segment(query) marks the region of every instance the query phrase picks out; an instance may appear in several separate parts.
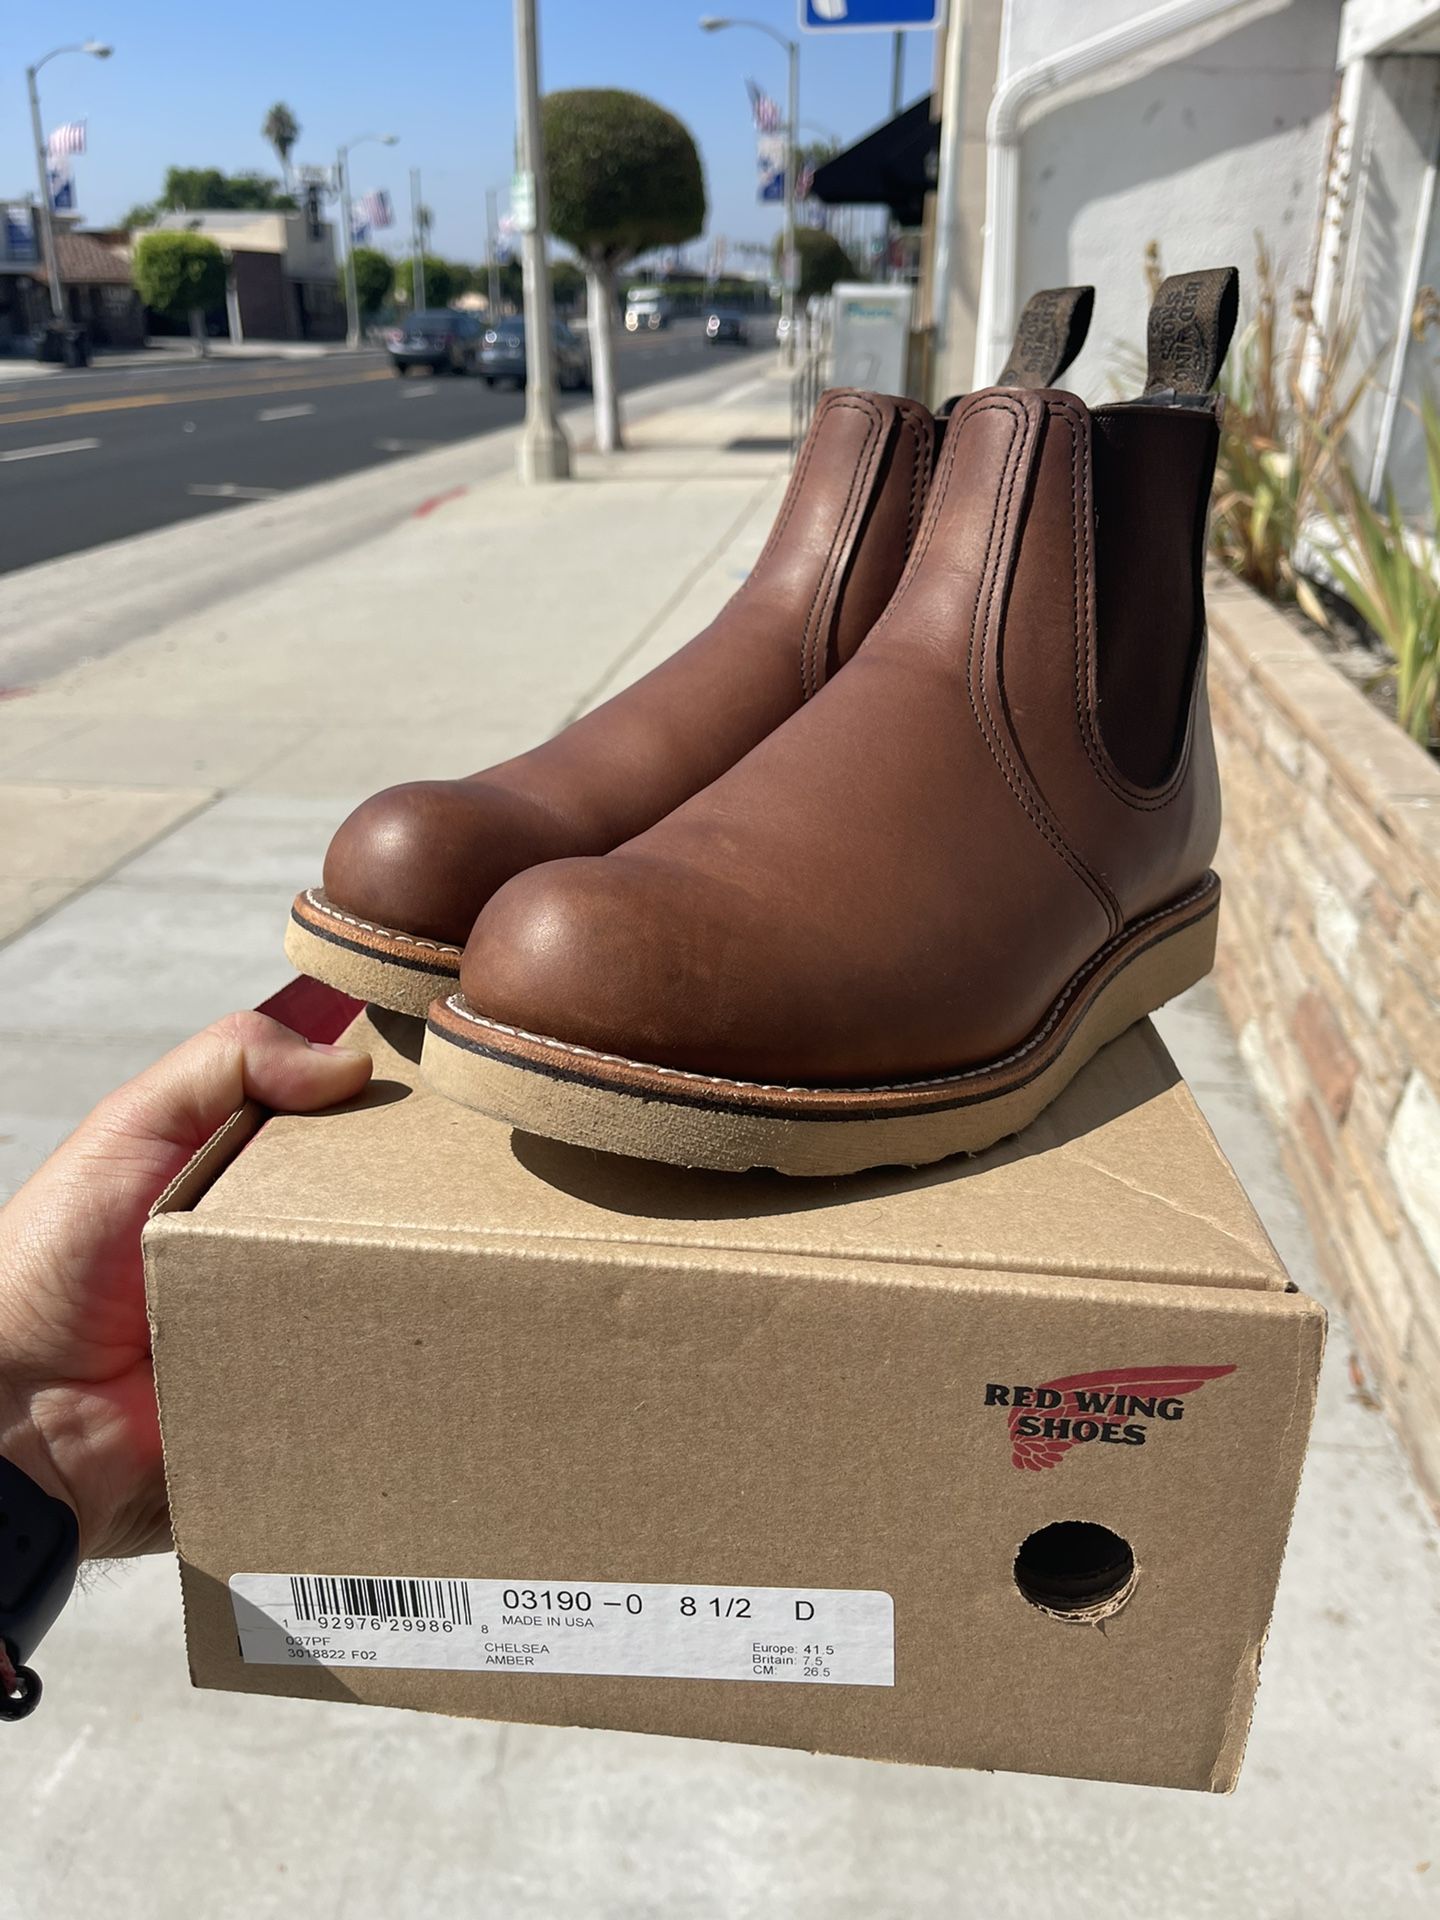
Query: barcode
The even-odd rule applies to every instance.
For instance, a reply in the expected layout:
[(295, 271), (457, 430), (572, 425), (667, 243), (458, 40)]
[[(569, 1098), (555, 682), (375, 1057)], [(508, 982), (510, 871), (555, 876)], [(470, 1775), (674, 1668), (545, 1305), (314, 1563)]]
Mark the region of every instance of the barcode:
[(298, 1619), (308, 1621), (327, 1616), (441, 1620), (467, 1625), (474, 1624), (467, 1583), (457, 1580), (370, 1578), (360, 1577), (290, 1576), (293, 1611)]

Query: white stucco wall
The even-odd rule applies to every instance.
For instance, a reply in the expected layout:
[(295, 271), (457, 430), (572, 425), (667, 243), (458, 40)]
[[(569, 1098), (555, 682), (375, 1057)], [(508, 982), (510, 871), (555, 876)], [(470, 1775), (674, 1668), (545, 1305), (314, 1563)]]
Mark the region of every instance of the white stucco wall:
[[(1257, 229), (1265, 234), (1283, 291), (1308, 283), (1319, 214), (1341, 9), (1339, 0), (1295, 0), (1281, 10), (1231, 31), (1125, 85), (1061, 105), (1029, 128), (1021, 142), (1019, 280), (1020, 298), (1037, 287), (1089, 281), (1099, 290), (1091, 338), (1066, 382), (1091, 401), (1112, 396), (1119, 378), (1128, 386), (1144, 340), (1147, 303), (1142, 261), (1147, 241), (1157, 240), (1166, 272), (1199, 265), (1236, 264), (1251, 282)], [(1150, 8), (1139, 0), (1007, 0), (999, 78)]]

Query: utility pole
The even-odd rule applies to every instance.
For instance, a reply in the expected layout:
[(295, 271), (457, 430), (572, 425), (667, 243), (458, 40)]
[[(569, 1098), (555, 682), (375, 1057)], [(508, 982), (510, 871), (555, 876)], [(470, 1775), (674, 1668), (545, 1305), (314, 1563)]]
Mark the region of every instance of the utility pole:
[(421, 222), (421, 180), (419, 167), (411, 167), (410, 174), (412, 229), (412, 274), (413, 312), (423, 311), (426, 305), (424, 256), (425, 238)]
[(517, 173), (511, 209), (522, 238), (524, 315), (526, 339), (526, 418), (517, 454), (517, 469), (522, 482), (534, 484), (569, 478), (570, 468), (569, 445), (556, 412), (552, 297), (545, 253), (545, 237), (548, 230), (548, 196), (540, 119), (540, 93), (536, 0), (514, 0), (517, 101)]
[(489, 316), (492, 320), (498, 316), (500, 295), (499, 265), (497, 256), (498, 238), (498, 215), (497, 190), (493, 187), (486, 190), (488, 297)]

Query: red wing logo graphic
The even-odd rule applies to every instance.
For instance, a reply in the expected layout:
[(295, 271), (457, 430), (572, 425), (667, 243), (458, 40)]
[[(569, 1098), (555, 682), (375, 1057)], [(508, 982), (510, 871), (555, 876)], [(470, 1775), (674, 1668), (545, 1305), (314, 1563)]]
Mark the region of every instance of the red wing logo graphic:
[[(1033, 1471), (1055, 1468), (1069, 1449), (1094, 1435), (1072, 1433), (1076, 1420), (1093, 1426), (1116, 1425), (1133, 1413), (1149, 1416), (1157, 1402), (1174, 1400), (1235, 1371), (1234, 1365), (1204, 1366), (1150, 1366), (1105, 1369), (1042, 1383), (1042, 1389), (1060, 1393), (1060, 1402), (1041, 1413), (1022, 1407), (1011, 1408), (1009, 1419), (1013, 1467)], [(1018, 1431), (1028, 1413), (1033, 1421), (1043, 1420), (1050, 1432), (1034, 1435)]]

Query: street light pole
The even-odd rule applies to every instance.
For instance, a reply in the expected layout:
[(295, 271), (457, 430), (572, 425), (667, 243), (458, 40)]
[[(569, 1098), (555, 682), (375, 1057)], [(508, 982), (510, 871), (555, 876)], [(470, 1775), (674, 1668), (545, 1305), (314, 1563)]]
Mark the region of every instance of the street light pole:
[(111, 56), (112, 48), (107, 44), (92, 40), (56, 48), (26, 69), (26, 73), (39, 192), (39, 207), (43, 250), (48, 279), (50, 301), (53, 319), (63, 322), (66, 316), (64, 289), (60, 274), (53, 222), (49, 179), (38, 90), (38, 72), (49, 61), (64, 53), (81, 52), (103, 60)]
[(425, 236), (421, 227), (421, 184), (420, 169), (416, 166), (410, 170), (412, 228), (412, 275), (413, 311), (423, 311), (426, 305), (425, 284), (424, 249)]
[(522, 482), (533, 484), (569, 478), (570, 469), (569, 446), (555, 407), (553, 315), (550, 283), (545, 255), (545, 237), (548, 230), (548, 197), (541, 126), (536, 0), (514, 0), (517, 110), (517, 192), (512, 197), (512, 210), (522, 234), (526, 375), (526, 418), (517, 453), (517, 469)]
[(787, 116), (785, 136), (784, 218), (782, 246), (782, 330), (784, 337), (782, 356), (785, 365), (793, 366), (796, 346), (795, 299), (798, 264), (795, 255), (795, 191), (797, 168), (797, 139), (799, 124), (799, 43), (782, 34), (766, 22), (748, 18), (703, 16), (698, 23), (703, 31), (712, 32), (738, 27), (747, 27), (765, 34), (786, 50), (788, 63)]
[(344, 272), (347, 314), (347, 347), (353, 350), (360, 345), (360, 318), (354, 257), (353, 212), (349, 171), (349, 155), (354, 146), (372, 141), (387, 146), (397, 145), (398, 136), (389, 133), (360, 135), (338, 148), (336, 165), (337, 187), (340, 197), (344, 252)]
[(358, 346), (359, 330), (358, 293), (354, 260), (353, 216), (348, 174), (348, 147), (342, 146), (338, 149), (336, 166), (344, 252), (344, 274), (347, 322), (346, 327), (346, 345), (352, 349)]

